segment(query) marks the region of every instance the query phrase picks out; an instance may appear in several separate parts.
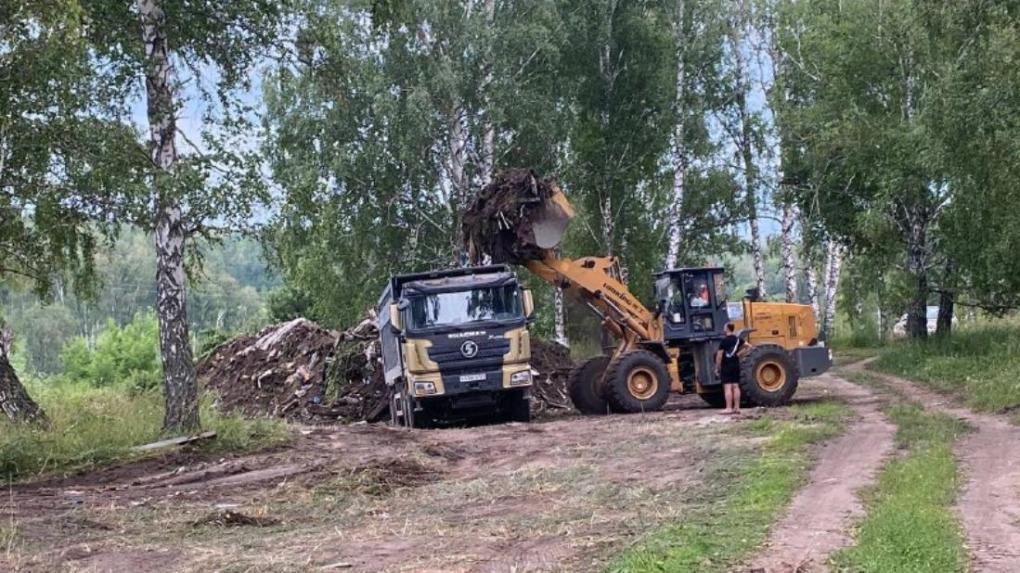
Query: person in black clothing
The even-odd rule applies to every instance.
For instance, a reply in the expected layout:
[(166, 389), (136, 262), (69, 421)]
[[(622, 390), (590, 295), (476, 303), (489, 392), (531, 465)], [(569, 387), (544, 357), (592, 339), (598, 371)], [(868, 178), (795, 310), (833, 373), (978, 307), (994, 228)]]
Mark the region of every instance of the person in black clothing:
[(740, 406), (741, 394), (739, 385), (741, 373), (739, 352), (747, 348), (751, 348), (750, 344), (735, 335), (735, 326), (732, 322), (725, 326), (726, 336), (720, 343), (715, 359), (716, 373), (723, 383), (726, 407), (721, 413), (740, 413)]

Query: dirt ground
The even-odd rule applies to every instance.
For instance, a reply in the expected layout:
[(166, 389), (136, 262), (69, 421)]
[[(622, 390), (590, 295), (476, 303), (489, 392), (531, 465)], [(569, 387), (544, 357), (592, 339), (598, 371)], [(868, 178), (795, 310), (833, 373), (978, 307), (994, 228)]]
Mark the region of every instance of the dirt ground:
[[(316, 570), (371, 571), (589, 571), (602, 568), (611, 557), (659, 524), (680, 519), (684, 512), (720, 493), (711, 486), (715, 477), (750, 459), (760, 443), (735, 430), (740, 423), (705, 407), (697, 397), (676, 397), (666, 412), (594, 418), (567, 416), (544, 422), (416, 432), (376, 425), (298, 427), (293, 443), (273, 451), (212, 461), (183, 452), (60, 480), (13, 486), (0, 503), (0, 571), (299, 571)], [(815, 401), (829, 392), (819, 383), (806, 383), (797, 399)], [(749, 411), (744, 419), (762, 415)]]
[[(0, 571), (330, 571), (389, 572), (602, 571), (611, 558), (660, 525), (677, 521), (722, 493), (713, 485), (752, 458), (762, 443), (739, 429), (741, 423), (705, 407), (697, 397), (673, 397), (666, 412), (602, 417), (559, 416), (539, 423), (411, 432), (379, 425), (297, 426), (294, 442), (278, 450), (214, 460), (183, 452), (66, 479), (13, 486), (0, 504)], [(803, 382), (794, 401), (805, 403), (833, 399), (847, 403), (856, 413), (844, 435), (816, 449), (810, 477), (772, 531), (767, 542), (740, 571), (822, 571), (831, 552), (851, 542), (852, 526), (863, 510), (856, 493), (869, 484), (892, 451), (893, 428), (880, 413), (881, 400), (870, 390), (829, 375)], [(1017, 479), (1017, 429), (956, 408), (951, 412), (968, 418), (980, 429), (960, 446), (969, 478), (959, 506), (978, 571), (1011, 571), (1015, 569)], [(895, 381), (930, 408), (948, 409), (943, 400), (903, 381)], [(784, 418), (784, 408), (766, 414)], [(766, 415), (752, 410), (743, 419)]]

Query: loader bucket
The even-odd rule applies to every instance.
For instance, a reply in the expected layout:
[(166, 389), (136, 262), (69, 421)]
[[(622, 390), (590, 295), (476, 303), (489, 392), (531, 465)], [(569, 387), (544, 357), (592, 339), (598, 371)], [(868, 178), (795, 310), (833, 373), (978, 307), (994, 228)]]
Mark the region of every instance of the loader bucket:
[(571, 220), (575, 214), (574, 210), (558, 187), (554, 186), (552, 195), (532, 214), (532, 229), (535, 245), (542, 249), (552, 249), (559, 245)]

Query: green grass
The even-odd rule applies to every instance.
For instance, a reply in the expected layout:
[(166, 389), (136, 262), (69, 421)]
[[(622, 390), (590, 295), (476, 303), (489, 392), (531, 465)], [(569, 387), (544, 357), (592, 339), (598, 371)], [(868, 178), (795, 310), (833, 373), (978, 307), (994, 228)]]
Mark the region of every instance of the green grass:
[(770, 527), (777, 520), (804, 479), (810, 467), (809, 445), (833, 437), (840, 432), (851, 411), (844, 405), (833, 401), (789, 408), (794, 420), (781, 420), (768, 416), (743, 424), (737, 432), (750, 439), (767, 438), (758, 456), (748, 459), (718, 481), (703, 486), (706, 490), (706, 505), (686, 517), (684, 521), (655, 531), (612, 562), (608, 570), (614, 573), (697, 571), (728, 571), (764, 541)]
[(967, 430), (964, 422), (942, 414), (932, 414), (915, 405), (897, 404), (889, 407), (886, 412), (897, 425), (896, 442), (905, 453), (886, 465), (874, 486), (864, 493), (867, 515), (856, 527), (856, 544), (835, 554), (831, 561), (835, 570), (865, 573), (909, 573), (966, 571), (967, 559), (961, 528), (951, 509), (960, 480), (952, 450), (953, 442)]
[(980, 411), (1001, 412), (1020, 410), (1020, 377), (1016, 374), (1020, 369), (1020, 326), (1011, 323), (968, 329), (960, 329), (947, 339), (935, 338), (922, 342), (903, 342), (889, 346), (871, 366), (877, 370), (897, 375), (923, 383), (938, 391), (958, 396), (970, 407)]
[[(0, 421), (0, 480), (22, 480), (46, 474), (80, 472), (134, 457), (131, 447), (159, 439), (163, 414), (163, 400), (161, 394), (153, 391), (140, 393), (116, 386), (97, 388), (81, 384), (50, 387), (37, 385), (29, 390), (46, 412), (50, 420), (49, 428), (16, 425), (4, 420)], [(217, 431), (217, 438), (198, 446), (213, 452), (245, 450), (282, 443), (287, 440), (288, 432), (282, 421), (252, 420), (233, 415), (224, 415), (212, 407), (212, 399), (203, 399), (201, 415), (204, 428)]]
[(880, 353), (880, 348), (868, 347), (863, 348), (857, 347), (833, 347), (833, 360), (834, 366), (838, 367), (843, 366), (869, 358), (876, 356)]

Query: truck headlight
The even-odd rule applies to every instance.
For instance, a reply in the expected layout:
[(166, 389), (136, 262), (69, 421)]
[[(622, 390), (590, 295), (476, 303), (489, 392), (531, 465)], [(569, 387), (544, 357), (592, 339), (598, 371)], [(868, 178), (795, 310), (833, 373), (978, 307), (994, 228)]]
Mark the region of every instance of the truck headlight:
[(416, 395), (432, 395), (437, 394), (437, 390), (435, 384), (432, 382), (414, 382), (414, 390)]
[(511, 375), (510, 382), (510, 386), (528, 385), (532, 383), (532, 374), (530, 370), (522, 370), (524, 371), (517, 372)]

